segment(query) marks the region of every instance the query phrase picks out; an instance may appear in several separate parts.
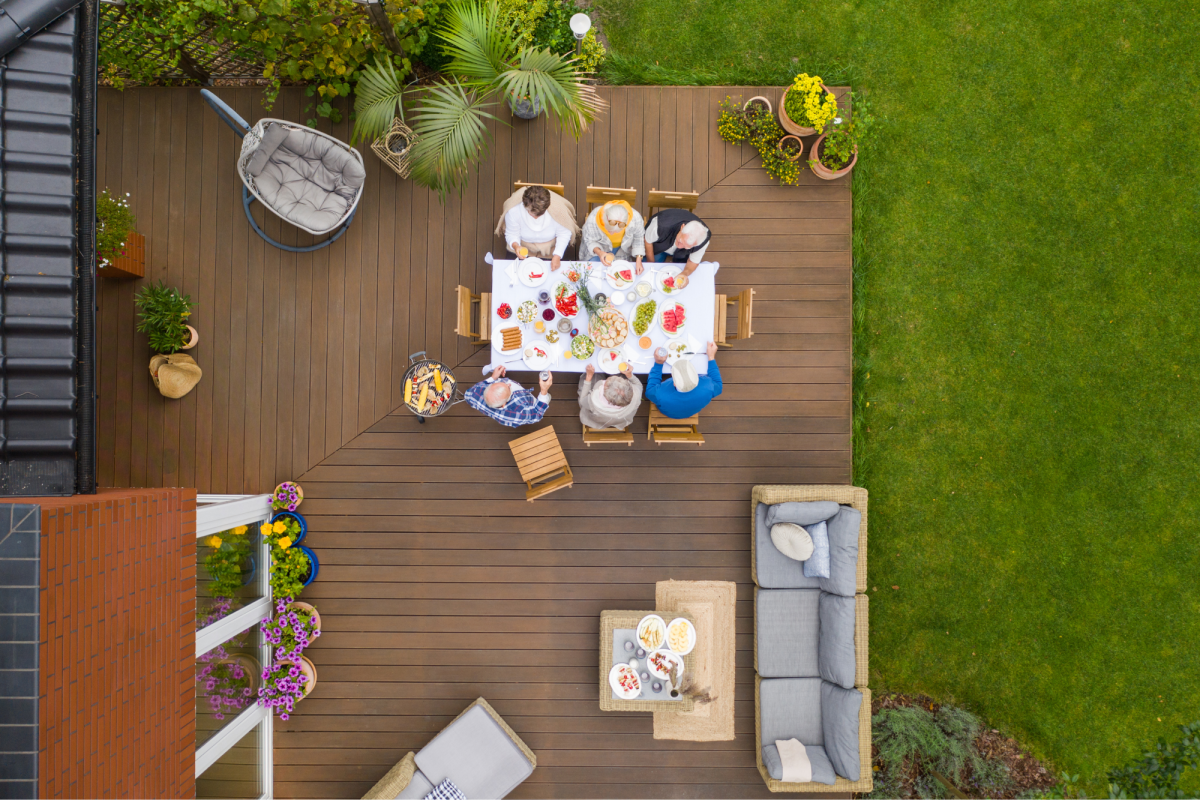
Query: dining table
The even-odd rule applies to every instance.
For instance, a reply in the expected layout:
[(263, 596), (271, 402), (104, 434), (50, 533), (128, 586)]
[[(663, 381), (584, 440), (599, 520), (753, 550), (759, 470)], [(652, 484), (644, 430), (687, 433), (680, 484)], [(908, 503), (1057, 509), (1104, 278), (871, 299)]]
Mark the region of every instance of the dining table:
[[(670, 346), (670, 355), (663, 372), (671, 373), (671, 365), (679, 358), (691, 358), (699, 375), (708, 373), (707, 343), (713, 339), (715, 322), (715, 275), (720, 265), (716, 262), (700, 262), (684, 288), (667, 291), (663, 281), (680, 273), (685, 264), (644, 262), (645, 271), (626, 284), (618, 273), (635, 269), (632, 262), (616, 262), (610, 267), (598, 262), (562, 261), (558, 270), (551, 269), (551, 261), (530, 257), (526, 259), (499, 259), (492, 261), (493, 274), (490, 311), (491, 362), (484, 370), (485, 374), (501, 364), (511, 371), (553, 371), (583, 373), (589, 364), (602, 373), (615, 374), (621, 364), (627, 364), (634, 373), (648, 374), (654, 365), (655, 348)], [(575, 291), (587, 275), (586, 285), (593, 296), (599, 293), (607, 295), (607, 306), (629, 322), (627, 339), (610, 349), (617, 352), (616, 358), (595, 342), (591, 356), (581, 357), (571, 351), (571, 330), (594, 337), (593, 324), (581, 303), (570, 319), (570, 329), (558, 332), (559, 321), (565, 317), (556, 309), (555, 294), (560, 284), (565, 284), (569, 292)], [(656, 301), (656, 314), (644, 334), (636, 333), (633, 323), (637, 307), (648, 300)], [(663, 308), (673, 309), (677, 303), (685, 309), (685, 325), (672, 333), (662, 318)], [(510, 347), (515, 336), (511, 329), (519, 328), (521, 345), (504, 351), (506, 328)], [(520, 320), (522, 304), (532, 303), (532, 320)], [(645, 281), (651, 290), (644, 296), (638, 294), (637, 285)], [(552, 320), (542, 319), (547, 309), (553, 310)], [(649, 346), (644, 348), (639, 343), (644, 336), (649, 338)], [(548, 303), (538, 301), (542, 292), (548, 293)], [(507, 318), (500, 314), (503, 307), (508, 313)]]

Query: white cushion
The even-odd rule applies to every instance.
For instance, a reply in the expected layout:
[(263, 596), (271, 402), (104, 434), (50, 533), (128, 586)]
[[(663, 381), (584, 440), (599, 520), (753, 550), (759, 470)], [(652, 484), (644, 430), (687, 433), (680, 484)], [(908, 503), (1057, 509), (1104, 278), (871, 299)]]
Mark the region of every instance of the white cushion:
[(804, 561), (810, 558), (814, 550), (814, 545), (811, 537), (805, 529), (799, 525), (790, 523), (777, 523), (771, 527), (771, 538), (777, 549), (786, 556), (797, 561)]

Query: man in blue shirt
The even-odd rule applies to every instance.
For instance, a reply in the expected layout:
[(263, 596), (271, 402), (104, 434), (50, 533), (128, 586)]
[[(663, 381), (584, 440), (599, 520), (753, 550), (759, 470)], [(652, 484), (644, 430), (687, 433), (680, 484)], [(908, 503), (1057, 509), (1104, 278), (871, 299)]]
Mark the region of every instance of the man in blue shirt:
[(707, 375), (698, 376), (694, 366), (689, 359), (683, 358), (673, 364), (673, 376), (663, 381), (663, 365), (666, 359), (664, 355), (656, 355), (655, 365), (649, 373), (645, 396), (652, 401), (662, 414), (673, 419), (685, 419), (697, 414), (722, 391), (722, 381), (715, 357), (718, 348), (714, 342), (708, 342), (707, 353), (709, 359)]
[(533, 394), (514, 381), (505, 378), (506, 369), (502, 364), (494, 369), (491, 377), (478, 383), (467, 392), (465, 398), (470, 406), (508, 427), (516, 427), (539, 422), (543, 417), (550, 401), (551, 377), (539, 383), (539, 395), (535, 398)]

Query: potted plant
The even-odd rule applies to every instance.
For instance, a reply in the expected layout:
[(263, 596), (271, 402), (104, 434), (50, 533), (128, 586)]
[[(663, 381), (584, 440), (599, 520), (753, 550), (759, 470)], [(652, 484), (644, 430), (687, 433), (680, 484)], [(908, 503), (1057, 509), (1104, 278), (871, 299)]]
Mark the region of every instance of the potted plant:
[(759, 112), (764, 113), (769, 116), (773, 113), (773, 108), (769, 99), (764, 96), (755, 96), (746, 101), (743, 105), (743, 111), (748, 111), (753, 108)]
[(275, 649), (276, 659), (294, 659), (314, 640), (320, 636), (320, 617), (315, 608), (309, 604), (286, 598), (282, 598), (276, 601), (274, 618), (262, 625), (263, 636)]
[(272, 709), (285, 722), (294, 710), (294, 705), (311, 693), (317, 682), (316, 668), (310, 660), (302, 655), (295, 660), (276, 660), (261, 673), (262, 683), (258, 691), (258, 705)]
[[(206, 698), (211, 715), (217, 720), (224, 720), (227, 713), (235, 716), (251, 704), (257, 694), (260, 669), (258, 661), (253, 656), (241, 653), (229, 654), (225, 645), (219, 645), (197, 658), (196, 677), (196, 693)], [(229, 642), (238, 646), (244, 646), (245, 633)]]
[(751, 134), (751, 122), (752, 112), (747, 108), (748, 104), (742, 106), (733, 98), (728, 96), (719, 104), (718, 127), (718, 133), (721, 139), (732, 144), (739, 145), (748, 140)]
[(145, 241), (142, 235), (133, 230), (136, 220), (129, 206), (129, 194), (113, 197), (106, 188), (96, 196), (96, 242), (97, 274), (102, 277), (133, 279), (145, 277)]
[(299, 484), (289, 481), (284, 481), (277, 486), (272, 495), (271, 505), (273, 510), (294, 512), (304, 499), (304, 493), (302, 488)]
[(232, 598), (242, 586), (248, 584), (255, 574), (256, 567), (250, 543), (245, 534), (248, 529), (247, 525), (239, 527), (210, 536), (201, 541), (211, 549), (205, 556), (204, 565), (210, 577), (208, 588), (210, 594), (214, 597)]
[(793, 84), (785, 92), (779, 106), (779, 120), (786, 132), (800, 136), (812, 135), (822, 130), (837, 115), (837, 101), (833, 94), (822, 82), (820, 76), (810, 76), (806, 73), (801, 73), (795, 77)]
[(533, 120), (541, 114), (542, 110), (541, 102), (539, 98), (535, 96), (525, 95), (509, 94), (508, 103), (510, 110), (515, 117), (526, 120)]
[(808, 163), (813, 173), (821, 179), (832, 180), (849, 174), (856, 164), (859, 147), (867, 138), (874, 121), (868, 102), (855, 92), (852, 96), (853, 112), (849, 119), (835, 118), (831, 129), (819, 137), (813, 145)]
[(270, 583), (273, 597), (277, 599), (298, 597), (303, 588), (313, 582), (319, 571), (319, 562), (314, 551), (297, 543), (305, 532), (295, 514), (291, 512), (284, 512), (259, 528), (265, 539), (270, 545), (271, 562), (270, 573)]
[(797, 161), (790, 160), (780, 148), (779, 144), (786, 134), (773, 116), (762, 116), (756, 120), (751, 133), (750, 142), (759, 153), (765, 172), (783, 185), (797, 185), (801, 167)]
[(793, 134), (788, 134), (778, 140), (776, 147), (782, 157), (790, 161), (797, 161), (802, 157), (804, 145), (801, 138)]
[(165, 287), (165, 280), (156, 284), (150, 284), (142, 287), (135, 296), (134, 301), (139, 310), (140, 320), (136, 329), (147, 334), (151, 348), (157, 353), (167, 355), (195, 347), (199, 339), (199, 333), (186, 322), (191, 314), (192, 305), (190, 296), (181, 294), (177, 289)]

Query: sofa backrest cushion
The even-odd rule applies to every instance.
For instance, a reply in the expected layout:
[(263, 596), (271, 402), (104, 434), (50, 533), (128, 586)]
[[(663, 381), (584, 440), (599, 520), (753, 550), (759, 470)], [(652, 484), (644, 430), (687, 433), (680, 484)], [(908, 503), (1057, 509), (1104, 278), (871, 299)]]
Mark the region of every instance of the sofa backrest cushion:
[(759, 684), (759, 719), (761, 739), (764, 744), (794, 738), (806, 746), (823, 745), (821, 678), (785, 678), (763, 679)]
[(811, 501), (809, 502), (788, 502), (771, 505), (768, 510), (766, 523), (769, 527), (779, 523), (790, 523), (803, 526), (811, 525), (830, 518), (838, 512), (839, 507), (837, 503), (830, 501)]
[(854, 597), (846, 597), (821, 591), (818, 606), (819, 628), (819, 643), (817, 657), (818, 672), (823, 679), (847, 689), (854, 688), (856, 674), (855, 635), (855, 618), (856, 602)]
[(819, 579), (819, 585), (822, 590), (847, 597), (853, 597), (856, 592), (859, 542), (861, 512), (849, 506), (841, 506), (837, 512), (826, 522), (830, 548), (830, 577)]
[(418, 767), (434, 785), (448, 778), (469, 798), (481, 800), (504, 797), (533, 772), (533, 766), (515, 743), (482, 706), (476, 704), (441, 732), (424, 748), (416, 754), (415, 760)]
[(864, 696), (857, 690), (843, 688), (822, 680), (820, 691), (821, 722), (823, 742), (826, 752), (837, 774), (851, 781), (859, 780), (860, 774), (859, 733), (859, 713)]
[(274, 123), (270, 123), (265, 126), (263, 134), (259, 144), (251, 156), (247, 164), (247, 170), (251, 176), (258, 177), (275, 151), (288, 135), (288, 130), (285, 126)]

